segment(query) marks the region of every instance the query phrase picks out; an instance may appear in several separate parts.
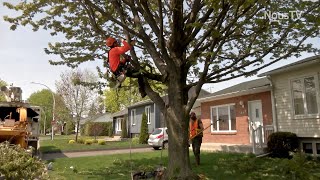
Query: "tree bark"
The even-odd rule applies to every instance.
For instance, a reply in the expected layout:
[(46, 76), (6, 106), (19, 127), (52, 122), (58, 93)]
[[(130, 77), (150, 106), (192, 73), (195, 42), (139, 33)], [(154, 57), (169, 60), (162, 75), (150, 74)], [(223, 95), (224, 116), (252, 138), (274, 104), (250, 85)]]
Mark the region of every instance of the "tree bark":
[(77, 120), (76, 125), (77, 126), (76, 131), (76, 136), (75, 140), (77, 143), (79, 131), (80, 124), (80, 120)]
[(189, 122), (189, 117), (188, 112), (185, 111), (185, 108), (188, 101), (188, 92), (184, 92), (183, 88), (185, 85), (185, 81), (183, 82), (179, 77), (180, 72), (178, 72), (171, 76), (170, 77), (170, 83), (168, 87), (168, 105), (163, 112), (166, 119), (166, 123), (168, 128), (169, 145), (168, 156), (169, 161), (168, 168), (166, 172), (165, 179), (174, 179), (193, 180), (198, 179), (196, 175), (192, 172), (189, 155), (189, 138), (188, 134)]

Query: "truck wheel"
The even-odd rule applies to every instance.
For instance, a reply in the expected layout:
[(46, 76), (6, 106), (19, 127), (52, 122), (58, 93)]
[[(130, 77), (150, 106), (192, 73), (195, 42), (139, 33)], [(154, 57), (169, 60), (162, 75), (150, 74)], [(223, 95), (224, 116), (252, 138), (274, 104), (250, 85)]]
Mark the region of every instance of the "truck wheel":
[(160, 147), (152, 147), (156, 150), (159, 150)]

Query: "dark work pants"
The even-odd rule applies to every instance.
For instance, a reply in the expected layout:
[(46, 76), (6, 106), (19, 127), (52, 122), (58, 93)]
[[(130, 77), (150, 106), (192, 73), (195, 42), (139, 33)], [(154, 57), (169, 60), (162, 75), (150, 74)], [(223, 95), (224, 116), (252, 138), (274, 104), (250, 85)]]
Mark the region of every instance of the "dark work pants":
[(196, 160), (196, 164), (199, 165), (200, 163), (200, 151), (202, 140), (202, 136), (198, 136), (193, 139), (192, 140), (192, 147), (194, 155)]

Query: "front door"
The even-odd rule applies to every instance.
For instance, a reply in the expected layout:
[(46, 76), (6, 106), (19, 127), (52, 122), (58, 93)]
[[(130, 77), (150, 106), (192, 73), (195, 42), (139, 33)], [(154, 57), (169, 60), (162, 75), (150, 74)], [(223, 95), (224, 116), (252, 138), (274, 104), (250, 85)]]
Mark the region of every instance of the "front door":
[(116, 134), (120, 134), (122, 130), (122, 124), (123, 118), (117, 118), (116, 120), (116, 124), (115, 131), (116, 129)]
[[(263, 122), (262, 105), (261, 100), (257, 100), (255, 101), (249, 101), (248, 104), (249, 120), (250, 138), (250, 142), (252, 142), (252, 134), (253, 130), (256, 130), (260, 125), (263, 126)], [(256, 133), (255, 139), (256, 143), (259, 143), (259, 139), (258, 134), (260, 133)], [(264, 133), (262, 129), (262, 138), (264, 135)], [(261, 139), (264, 141), (264, 138)]]

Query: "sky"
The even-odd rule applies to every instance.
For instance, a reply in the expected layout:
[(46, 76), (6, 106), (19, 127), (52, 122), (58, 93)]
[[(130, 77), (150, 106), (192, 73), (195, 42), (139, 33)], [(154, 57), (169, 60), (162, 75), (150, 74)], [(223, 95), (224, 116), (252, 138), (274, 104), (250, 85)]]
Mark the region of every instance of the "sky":
[[(37, 84), (30, 83), (33, 82), (44, 84), (49, 87), (52, 91), (56, 92), (55, 83), (56, 81), (60, 80), (60, 74), (71, 69), (66, 66), (56, 66), (50, 65), (48, 60), (57, 58), (52, 56), (45, 54), (44, 50), (48, 45), (49, 42), (56, 42), (63, 41), (62, 37), (51, 36), (48, 31), (40, 30), (34, 33), (31, 28), (27, 26), (25, 27), (19, 27), (14, 31), (10, 31), (10, 24), (3, 20), (3, 15), (15, 15), (15, 12), (6, 8), (2, 4), (3, 0), (0, 0), (0, 79), (8, 83), (22, 88), (23, 94), (22, 94), (24, 101), (33, 93), (47, 87)], [(213, 92), (226, 88), (241, 82), (256, 79), (258, 76), (253, 76), (248, 78), (243, 77), (216, 84), (207, 84), (203, 86), (203, 89)], [(307, 57), (313, 56), (311, 54), (303, 53), (301, 57), (297, 58), (293, 57), (274, 64), (260, 71), (258, 74), (271, 70)], [(97, 65), (103, 69), (103, 60), (81, 64), (80, 68), (85, 68), (94, 72), (96, 72)], [(319, 39), (313, 39), (311, 42), (320, 47)]]
[[(25, 101), (32, 93), (46, 88), (45, 86), (37, 84), (30, 84), (33, 82), (44, 84), (49, 87), (52, 91), (56, 91), (55, 82), (60, 79), (60, 75), (61, 73), (72, 69), (65, 66), (54, 66), (49, 64), (49, 60), (57, 57), (47, 55), (44, 51), (44, 48), (48, 47), (48, 43), (51, 42), (62, 41), (63, 38), (50, 35), (48, 31), (40, 30), (36, 32), (32, 31), (31, 27), (19, 27), (14, 31), (10, 31), (10, 24), (3, 20), (3, 15), (14, 15), (15, 11), (9, 10), (3, 6), (3, 0), (0, 0), (0, 79), (3, 80), (9, 84), (13, 83), (14, 86), (22, 87), (22, 96)], [(85, 63), (79, 67), (84, 68), (96, 72), (96, 66), (100, 66), (102, 69), (103, 60), (99, 61)]]

